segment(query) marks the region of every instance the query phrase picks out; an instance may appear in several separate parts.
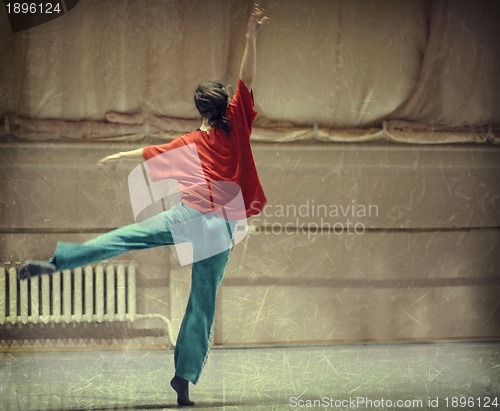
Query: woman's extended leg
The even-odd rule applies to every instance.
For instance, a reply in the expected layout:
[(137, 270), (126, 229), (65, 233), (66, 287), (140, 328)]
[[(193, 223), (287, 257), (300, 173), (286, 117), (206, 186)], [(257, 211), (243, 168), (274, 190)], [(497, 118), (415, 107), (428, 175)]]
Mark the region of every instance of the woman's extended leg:
[[(133, 224), (116, 229), (83, 243), (58, 242), (55, 252), (50, 262), (55, 265), (54, 269), (61, 270), (74, 268), (113, 257), (132, 250), (145, 249), (160, 246), (174, 244), (171, 228), (178, 225), (185, 221), (199, 217), (202, 213), (180, 203), (169, 210), (141, 222)], [(50, 273), (50, 269), (45, 270), (47, 262), (29, 262), (20, 269), (19, 274), (22, 279), (35, 275)], [(190, 241), (190, 238), (184, 238), (177, 233), (176, 241)]]
[(173, 244), (172, 237), (169, 227), (169, 217), (171, 210), (153, 217), (143, 222), (128, 225), (111, 231), (83, 243), (78, 243), (58, 242), (52, 261), (56, 265), (58, 270), (70, 269), (110, 258), (132, 250), (144, 249)]

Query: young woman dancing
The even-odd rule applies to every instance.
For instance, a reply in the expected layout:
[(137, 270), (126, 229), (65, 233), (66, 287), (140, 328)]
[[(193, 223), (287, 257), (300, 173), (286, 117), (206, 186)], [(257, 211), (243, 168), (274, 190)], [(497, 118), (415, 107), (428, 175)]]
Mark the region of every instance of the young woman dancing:
[[(194, 182), (185, 165), (181, 171), (167, 170), (169, 176), (176, 176), (182, 193), (181, 202), (170, 209), (142, 222), (116, 229), (84, 243), (58, 242), (53, 256), (48, 262), (28, 260), (18, 270), (20, 279), (52, 273), (58, 270), (69, 269), (113, 257), (132, 250), (175, 244), (179, 241), (192, 241), (195, 255), (193, 260), (191, 290), (174, 351), (175, 374), (170, 383), (177, 394), (178, 405), (194, 405), (189, 396), (189, 382), (196, 384), (208, 355), (215, 312), (216, 294), (224, 274), (231, 247), (222, 247), (218, 253), (199, 253), (204, 247), (233, 232), (237, 218), (216, 211), (225, 205), (217, 203), (218, 199), (234, 198), (234, 187), (238, 187), (244, 202), (243, 214), (247, 217), (259, 213), (264, 207), (266, 200), (256, 169), (250, 145), (250, 136), (256, 113), (254, 109), (251, 89), (255, 74), (256, 58), (256, 37), (260, 29), (268, 20), (263, 9), (255, 4), (249, 19), (245, 46), (237, 89), (231, 102), (225, 86), (217, 82), (209, 82), (199, 85), (195, 93), (194, 100), (202, 119), (201, 127), (168, 143), (115, 154), (103, 158), (97, 162), (99, 167), (115, 166), (122, 159), (145, 161), (186, 147), (195, 148), (202, 169), (203, 189)], [(173, 228), (195, 221), (199, 229), (192, 236), (180, 231), (176, 240)], [(163, 167), (175, 167), (175, 162), (165, 161)], [(229, 192), (223, 192), (227, 186)]]

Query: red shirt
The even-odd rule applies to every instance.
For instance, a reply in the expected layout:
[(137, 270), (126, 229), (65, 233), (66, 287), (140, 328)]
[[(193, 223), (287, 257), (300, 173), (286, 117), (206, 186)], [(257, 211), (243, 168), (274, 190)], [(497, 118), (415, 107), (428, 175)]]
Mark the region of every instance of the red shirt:
[[(185, 204), (204, 213), (212, 211), (220, 205), (225, 205), (225, 198), (233, 197), (236, 189), (240, 188), (247, 217), (260, 213), (266, 203), (266, 199), (256, 168), (250, 144), (250, 138), (253, 122), (257, 114), (253, 106), (253, 95), (240, 79), (236, 92), (226, 111), (231, 127), (231, 133), (226, 133), (213, 126), (209, 134), (199, 130), (181, 136), (166, 144), (146, 147), (142, 150), (144, 159), (148, 160), (160, 154), (179, 148), (189, 146), (196, 149), (198, 159), (193, 159), (186, 150), (179, 150), (180, 156), (176, 156), (175, 163), (163, 163), (162, 168), (161, 178), (172, 178), (176, 179), (183, 194), (181, 200)], [(197, 171), (201, 162), (202, 173)]]

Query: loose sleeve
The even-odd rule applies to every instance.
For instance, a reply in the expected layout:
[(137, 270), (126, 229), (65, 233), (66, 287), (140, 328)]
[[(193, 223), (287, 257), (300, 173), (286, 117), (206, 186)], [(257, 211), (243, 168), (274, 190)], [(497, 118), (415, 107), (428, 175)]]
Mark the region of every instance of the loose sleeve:
[(186, 145), (188, 143), (184, 140), (187, 135), (181, 136), (170, 142), (165, 144), (159, 145), (147, 146), (143, 148), (143, 157), (145, 161), (146, 161), (158, 155)]
[(238, 82), (238, 86), (234, 96), (228, 108), (229, 112), (229, 116), (231, 120), (231, 125), (236, 129), (243, 130), (247, 133), (247, 138), (250, 138), (253, 122), (257, 114), (254, 108), (254, 101), (252, 92), (248, 89), (241, 79)]

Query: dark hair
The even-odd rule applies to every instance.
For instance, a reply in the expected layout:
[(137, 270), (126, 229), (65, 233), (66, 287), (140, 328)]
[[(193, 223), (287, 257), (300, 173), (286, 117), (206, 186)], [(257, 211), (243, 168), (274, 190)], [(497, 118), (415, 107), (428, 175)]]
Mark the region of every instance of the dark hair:
[(225, 86), (220, 83), (211, 81), (200, 84), (196, 89), (194, 97), (195, 104), (202, 117), (207, 118), (209, 125), (217, 127), (225, 132), (231, 131), (229, 120), (226, 114), (226, 109), (228, 105), (229, 96)]

